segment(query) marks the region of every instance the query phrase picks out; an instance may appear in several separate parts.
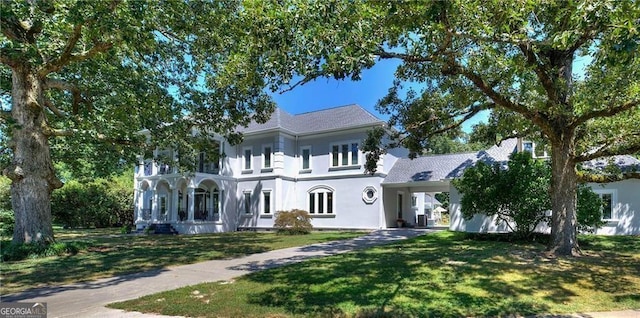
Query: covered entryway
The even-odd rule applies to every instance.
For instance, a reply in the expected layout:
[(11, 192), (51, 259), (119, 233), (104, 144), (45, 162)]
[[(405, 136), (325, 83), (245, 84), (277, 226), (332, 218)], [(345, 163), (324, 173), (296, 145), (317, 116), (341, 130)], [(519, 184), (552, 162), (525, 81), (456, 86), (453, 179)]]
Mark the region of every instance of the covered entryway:
[(434, 181), (412, 182), (392, 184), (383, 182), (382, 186), (384, 199), (384, 217), (386, 228), (406, 226), (407, 227), (426, 227), (437, 226), (436, 222), (436, 218), (433, 212), (434, 208), (429, 206), (429, 204), (433, 205), (433, 201), (427, 202), (426, 198), (431, 197), (433, 198), (436, 193), (450, 192), (450, 180), (445, 180), (441, 181)]

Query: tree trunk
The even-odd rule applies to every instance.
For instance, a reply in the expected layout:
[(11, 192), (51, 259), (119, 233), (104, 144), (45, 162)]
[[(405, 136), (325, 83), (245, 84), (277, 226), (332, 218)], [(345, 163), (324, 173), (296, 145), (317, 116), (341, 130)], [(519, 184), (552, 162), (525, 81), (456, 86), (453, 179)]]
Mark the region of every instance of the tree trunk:
[(573, 134), (564, 134), (557, 140), (552, 141), (552, 177), (551, 192), (552, 210), (551, 239), (548, 246), (548, 251), (556, 255), (579, 255), (580, 251), (576, 235), (577, 183), (577, 177), (575, 161), (574, 139)]
[(14, 68), (12, 74), (12, 106), (11, 115), (14, 121), (11, 128), (10, 143), (13, 153), (13, 159), (10, 165), (4, 170), (4, 174), (12, 180), (11, 189), (11, 195), (12, 207), (15, 214), (15, 227), (13, 237), (13, 243), (50, 243), (54, 240), (52, 228), (50, 198), (53, 190), (63, 185), (55, 175), (50, 155), (50, 147), (45, 133), (46, 123), (44, 108), (43, 82), (31, 67), (22, 65)]

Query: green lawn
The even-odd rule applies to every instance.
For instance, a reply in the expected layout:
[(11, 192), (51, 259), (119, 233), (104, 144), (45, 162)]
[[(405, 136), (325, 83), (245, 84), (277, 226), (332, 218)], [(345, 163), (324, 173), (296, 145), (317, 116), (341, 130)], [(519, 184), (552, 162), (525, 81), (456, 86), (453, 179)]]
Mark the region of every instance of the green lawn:
[(581, 243), (586, 256), (578, 258), (545, 258), (544, 245), (471, 240), (461, 233), (441, 232), (423, 236), (400, 243), (331, 257), (310, 260), (302, 263), (251, 274), (230, 282), (208, 283), (156, 294), (131, 301), (110, 305), (115, 308), (172, 315), (207, 317), (303, 317), (309, 316), (338, 317), (440, 317), (526, 315), (616, 310), (640, 308), (640, 237), (624, 237), (580, 236)]
[[(97, 230), (56, 230), (56, 237), (58, 241), (72, 240), (76, 241), (87, 240), (92, 246), (76, 255), (29, 259), (22, 261), (0, 263), (0, 294), (4, 295), (21, 291), (35, 287), (56, 285), (84, 281), (88, 281), (111, 276), (157, 269), (172, 265), (187, 264), (208, 260), (233, 258), (271, 250), (355, 237), (363, 235), (363, 232), (314, 232), (308, 235), (296, 236), (279, 235), (272, 233), (238, 232), (232, 233), (193, 235), (147, 235), (135, 236), (118, 234), (120, 229), (101, 229)], [(3, 241), (1, 245), (9, 244), (9, 241)]]

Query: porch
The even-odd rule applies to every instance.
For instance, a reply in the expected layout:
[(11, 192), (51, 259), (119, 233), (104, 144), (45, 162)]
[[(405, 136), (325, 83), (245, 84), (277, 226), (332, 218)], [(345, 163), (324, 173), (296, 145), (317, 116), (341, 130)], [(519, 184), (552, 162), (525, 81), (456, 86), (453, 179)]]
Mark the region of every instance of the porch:
[(197, 173), (195, 178), (187, 178), (179, 175), (162, 178), (141, 178), (137, 185), (135, 195), (135, 220), (136, 228), (140, 229), (153, 224), (170, 224), (180, 233), (190, 233), (221, 232), (227, 230), (224, 224), (224, 184), (222, 180), (215, 180), (216, 176)]

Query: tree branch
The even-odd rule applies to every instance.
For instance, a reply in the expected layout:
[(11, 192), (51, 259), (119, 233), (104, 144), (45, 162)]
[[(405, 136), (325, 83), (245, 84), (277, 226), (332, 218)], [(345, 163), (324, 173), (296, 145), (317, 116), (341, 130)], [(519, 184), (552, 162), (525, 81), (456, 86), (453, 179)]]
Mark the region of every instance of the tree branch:
[(434, 60), (432, 57), (428, 57), (408, 54), (400, 53), (389, 52), (384, 50), (380, 48), (380, 49), (373, 54), (382, 59), (400, 59), (404, 61), (412, 63), (427, 62), (431, 62)]
[[(482, 104), (472, 108), (464, 116), (461, 120), (455, 122), (450, 125), (444, 127), (428, 133), (427, 137), (435, 136), (436, 135), (456, 128), (460, 126), (465, 122), (474, 116), (482, 110), (491, 109), (495, 107), (495, 103), (491, 102)], [(410, 129), (414, 127), (410, 126), (420, 126), (427, 123), (426, 121), (422, 121), (422, 122), (406, 127)]]
[(19, 65), (19, 61), (16, 59), (10, 58), (13, 52), (7, 48), (6, 47), (2, 47), (1, 49), (0, 47), (0, 63), (3, 64), (7, 65), (11, 67), (15, 67)]
[(301, 86), (313, 80), (322, 75), (320, 72), (316, 72), (314, 73), (306, 76), (301, 80), (297, 82), (292, 86), (291, 86), (288, 88), (278, 92), (280, 94), (282, 94), (288, 92), (292, 90), (298, 86)]
[(518, 46), (526, 59), (528, 65), (533, 67), (534, 71), (536, 75), (540, 81), (546, 93), (548, 98), (555, 103), (558, 103), (559, 98), (556, 91), (555, 86), (552, 80), (543, 68), (543, 64), (538, 63), (537, 56), (531, 48), (531, 43), (523, 43)]
[(477, 74), (471, 71), (463, 69), (460, 65), (456, 64), (451, 66), (453, 72), (462, 75), (471, 81), (477, 88), (494, 101), (497, 105), (518, 113), (529, 119), (537, 125), (550, 136), (554, 133), (552, 128), (549, 124), (544, 116), (539, 112), (530, 110), (521, 104), (512, 102), (501, 94), (497, 92), (491, 87)]
[(70, 115), (67, 113), (59, 109), (49, 100), (45, 100), (45, 104), (49, 110), (50, 110), (59, 117), (64, 118), (70, 118)]
[(57, 59), (51, 62), (46, 64), (39, 70), (38, 75), (42, 78), (49, 74), (53, 72), (57, 72), (65, 66), (73, 63), (83, 61), (91, 58), (100, 53), (106, 52), (108, 50), (113, 46), (113, 43), (107, 42), (96, 42), (92, 48), (88, 50), (78, 54), (62, 55)]
[(635, 138), (636, 140), (640, 139), (640, 132), (637, 133), (627, 134), (623, 136), (618, 136), (617, 138), (613, 138), (608, 141), (603, 143), (604, 145), (593, 151), (582, 154), (578, 156), (573, 160), (576, 162), (583, 162), (588, 161), (599, 158), (625, 154), (632, 154), (640, 152), (640, 140), (634, 143), (624, 145), (624, 141), (626, 141)]
[(591, 119), (602, 117), (609, 117), (614, 116), (625, 111), (630, 110), (639, 105), (640, 105), (640, 100), (635, 100), (616, 106), (585, 113), (574, 120), (570, 127), (574, 128), (586, 122)]
[(36, 35), (42, 31), (42, 22), (29, 23), (28, 21), (20, 21), (13, 12), (3, 11), (3, 14), (0, 14), (0, 29), (7, 38), (11, 40), (23, 43), (34, 44)]
[(70, 92), (73, 98), (72, 105), (73, 114), (76, 115), (78, 112), (78, 107), (79, 103), (83, 101), (80, 89), (76, 86), (68, 82), (56, 79), (47, 79), (45, 82), (45, 89), (57, 89)]

